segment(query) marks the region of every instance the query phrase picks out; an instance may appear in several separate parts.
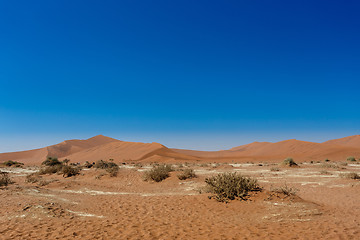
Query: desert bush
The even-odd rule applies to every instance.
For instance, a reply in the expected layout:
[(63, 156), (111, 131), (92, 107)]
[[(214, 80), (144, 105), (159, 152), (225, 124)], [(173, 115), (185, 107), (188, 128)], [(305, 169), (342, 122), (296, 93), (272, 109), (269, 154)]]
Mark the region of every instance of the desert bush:
[(220, 173), (220, 174), (204, 179), (208, 187), (209, 192), (215, 194), (209, 198), (214, 198), (218, 201), (223, 202), (227, 202), (234, 199), (245, 200), (248, 195), (248, 192), (253, 191), (257, 191), (261, 190), (258, 184), (256, 179), (248, 177), (243, 176), (237, 173)]
[(116, 163), (109, 161), (100, 160), (96, 162), (94, 166), (96, 168), (105, 169), (109, 168), (118, 167), (118, 165)]
[(347, 161), (354, 162), (356, 161), (355, 157), (351, 156), (350, 155), (347, 159)]
[(330, 160), (328, 159), (323, 160), (326, 162), (330, 162)]
[(321, 170), (319, 173), (323, 175), (331, 175), (333, 174), (325, 170)]
[(195, 178), (196, 176), (196, 175), (193, 169), (183, 169), (185, 170), (181, 170), (181, 171), (177, 176), (179, 180), (184, 180), (192, 178)]
[(340, 167), (336, 164), (326, 163), (324, 163), (320, 165), (322, 168), (330, 168), (337, 169)]
[(83, 164), (83, 167), (88, 168), (90, 168), (94, 166), (94, 164), (90, 163), (87, 161)]
[(68, 166), (66, 165), (61, 168), (61, 172), (63, 173), (63, 177), (69, 177), (74, 176), (79, 174), (81, 170), (82, 169), (78, 167)]
[(272, 171), (280, 171), (280, 168), (276, 167), (273, 167), (269, 170)]
[(118, 166), (114, 166), (110, 168), (107, 168), (106, 170), (109, 174), (110, 177), (115, 177), (117, 176), (119, 171), (119, 167)]
[(199, 165), (201, 166), (199, 167), (209, 167), (209, 164), (205, 163), (203, 163)]
[(351, 173), (345, 173), (340, 175), (341, 177), (349, 179), (355, 179), (353, 180), (360, 179), (360, 175), (354, 172), (349, 172)]
[(10, 160), (3, 163), (5, 166), (12, 167), (10, 166), (20, 167), (25, 164), (23, 164), (23, 163), (15, 161)]
[(40, 169), (39, 174), (41, 175), (48, 174), (52, 174), (61, 172), (63, 166), (61, 165), (55, 165), (51, 166), (47, 166)]
[(41, 180), (41, 177), (37, 171), (36, 173), (32, 173), (27, 175), (25, 181), (26, 182), (31, 183), (35, 183)]
[(169, 172), (173, 171), (170, 165), (158, 165), (160, 166), (155, 166), (150, 170), (145, 172), (143, 177), (145, 181), (153, 181), (158, 182), (162, 181), (170, 176)]
[(291, 167), (294, 166), (298, 166), (297, 163), (292, 159), (294, 158), (287, 158), (283, 161), (283, 165)]
[(41, 165), (50, 166), (62, 165), (63, 163), (58, 160), (58, 158), (54, 157), (47, 157), (47, 159), (41, 163), (43, 164)]
[(6, 186), (12, 183), (13, 183), (7, 172), (4, 172), (0, 171), (0, 186)]
[(285, 184), (286, 185), (275, 188), (273, 188), (272, 187), (271, 192), (285, 194), (283, 195), (289, 196), (296, 195), (296, 194), (298, 191), (299, 190), (293, 187), (289, 187)]

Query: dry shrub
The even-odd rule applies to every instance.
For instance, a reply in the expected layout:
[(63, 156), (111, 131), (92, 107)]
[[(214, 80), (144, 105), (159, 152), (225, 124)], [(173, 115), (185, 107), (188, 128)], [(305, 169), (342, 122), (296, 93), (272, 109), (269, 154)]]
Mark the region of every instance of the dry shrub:
[(177, 176), (179, 180), (184, 180), (192, 178), (195, 178), (196, 176), (196, 175), (193, 169), (183, 169), (185, 170), (181, 170), (181, 171)]
[(324, 163), (320, 165), (322, 166), (320, 167), (325, 168), (330, 168), (337, 169), (340, 167), (336, 164), (332, 163)]
[(331, 175), (333, 174), (325, 170), (321, 170), (320, 173), (322, 175)]
[(41, 180), (41, 175), (40, 177), (39, 172), (35, 172), (37, 173), (32, 173), (26, 176), (25, 182), (30, 183), (35, 183)]
[(75, 176), (79, 174), (81, 170), (82, 169), (78, 167), (68, 166), (63, 166), (61, 170), (62, 174), (63, 172), (63, 177), (68, 177)]
[(351, 173), (345, 173), (340, 175), (341, 177), (349, 179), (353, 179), (355, 180), (360, 179), (360, 175), (354, 172), (349, 172)]
[(39, 172), (40, 175), (49, 174), (60, 173), (62, 169), (63, 166), (60, 164), (61, 165), (56, 165), (48, 166), (41, 168)]
[(280, 171), (280, 168), (276, 167), (273, 167), (269, 170), (272, 171)]
[(88, 168), (92, 168), (94, 165), (95, 164), (89, 163), (87, 160), (83, 165), (83, 167)]
[(20, 167), (25, 164), (23, 164), (23, 163), (15, 161), (10, 160), (3, 163), (3, 164), (8, 167), (14, 166), (16, 167)]
[(47, 157), (47, 159), (41, 163), (43, 164), (41, 165), (50, 166), (54, 166), (60, 165), (64, 164), (57, 159), (59, 158), (53, 157)]
[(100, 160), (96, 162), (94, 166), (96, 168), (105, 169), (109, 168), (118, 167), (118, 165), (116, 163), (109, 161)]
[(6, 186), (13, 183), (7, 172), (1, 172), (0, 170), (0, 186)]
[(294, 158), (287, 158), (283, 161), (283, 165), (291, 167), (295, 166), (299, 166), (298, 165), (293, 159)]
[(117, 166), (113, 166), (115, 167), (107, 168), (106, 170), (109, 174), (110, 177), (117, 177), (119, 171), (119, 167)]
[(208, 187), (209, 192), (215, 194), (209, 198), (214, 198), (218, 201), (223, 202), (227, 202), (234, 199), (245, 200), (248, 195), (248, 192), (255, 191), (260, 191), (261, 189), (258, 184), (256, 179), (248, 177), (243, 176), (237, 173), (220, 173), (218, 175), (204, 179)]
[(287, 196), (291, 196), (296, 195), (296, 194), (298, 191), (299, 190), (293, 187), (289, 187), (285, 184), (286, 185), (275, 188), (273, 188), (272, 187), (271, 192), (283, 194)]
[(155, 166), (150, 170), (145, 172), (143, 177), (145, 181), (153, 181), (158, 182), (162, 181), (170, 176), (169, 172), (173, 171), (171, 165), (157, 165), (159, 166)]
[(351, 156), (350, 155), (347, 159), (347, 161), (354, 162), (356, 161), (355, 157)]

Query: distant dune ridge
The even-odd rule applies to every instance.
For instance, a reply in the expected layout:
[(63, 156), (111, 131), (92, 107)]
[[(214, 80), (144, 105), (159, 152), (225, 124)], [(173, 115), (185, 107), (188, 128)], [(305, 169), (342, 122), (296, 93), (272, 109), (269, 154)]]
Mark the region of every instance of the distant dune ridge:
[(270, 162), (279, 161), (286, 157), (292, 157), (298, 161), (308, 161), (312, 160), (317, 161), (328, 159), (335, 161), (343, 161), (349, 156), (360, 157), (360, 135), (356, 135), (338, 139), (331, 140), (321, 143), (308, 142), (292, 139), (274, 143), (268, 142), (256, 142), (232, 148), (228, 150), (214, 151), (202, 151), (179, 149), (171, 149), (159, 143), (151, 143), (129, 142), (119, 140), (101, 135), (84, 140), (67, 140), (58, 144), (34, 150), (5, 153), (0, 153), (0, 162), (11, 160), (18, 161), (28, 164), (40, 164), (47, 156), (57, 157), (61, 159), (67, 158), (74, 162), (96, 161), (101, 159), (105, 160), (112, 159), (116, 161), (163, 162), (183, 162), (187, 161), (191, 162), (195, 161), (212, 162), (227, 162), (266, 161)]

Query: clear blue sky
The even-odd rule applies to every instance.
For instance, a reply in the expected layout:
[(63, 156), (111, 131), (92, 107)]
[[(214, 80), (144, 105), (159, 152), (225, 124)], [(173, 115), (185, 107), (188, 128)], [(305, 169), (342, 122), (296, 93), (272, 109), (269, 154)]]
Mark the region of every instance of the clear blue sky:
[(277, 141), (292, 138), (313, 141), (321, 141), (360, 133), (360, 1), (354, 1), (170, 1), (96, 1), (56, 0), (54, 1), (0, 1), (0, 152), (29, 149), (54, 144), (65, 139), (86, 138), (101, 134), (124, 140), (149, 142), (156, 141), (171, 147), (211, 150), (224, 149), (255, 141)]

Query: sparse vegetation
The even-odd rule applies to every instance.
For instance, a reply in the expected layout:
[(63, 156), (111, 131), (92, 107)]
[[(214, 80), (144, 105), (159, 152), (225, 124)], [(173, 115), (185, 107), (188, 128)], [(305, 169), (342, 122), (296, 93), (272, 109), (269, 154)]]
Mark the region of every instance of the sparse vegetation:
[(7, 172), (4, 172), (0, 171), (0, 186), (6, 186), (12, 183), (13, 183)]
[(354, 172), (349, 172), (351, 173), (345, 173), (340, 175), (341, 177), (349, 179), (353, 179), (355, 180), (360, 179), (360, 175)]
[(287, 158), (283, 161), (283, 165), (291, 167), (295, 166), (299, 166), (298, 165), (293, 159), (294, 158)]
[(270, 171), (280, 171), (280, 168), (276, 167), (272, 167), (271, 169), (270, 167)]
[(195, 178), (196, 176), (196, 175), (193, 169), (185, 169), (181, 171), (177, 176), (179, 180), (184, 180), (192, 178)]
[(106, 169), (116, 167), (117, 167), (119, 166), (115, 163), (111, 161), (108, 161), (100, 160), (96, 162), (94, 166), (95, 168)]
[(350, 155), (347, 159), (347, 161), (354, 162), (356, 161), (355, 157), (351, 156)]
[(324, 175), (331, 175), (333, 174), (325, 170), (323, 170), (319, 172), (321, 173), (319, 174)]
[(75, 167), (66, 165), (64, 167), (63, 165), (61, 171), (63, 175), (63, 177), (69, 177), (74, 176), (79, 174), (81, 170), (79, 167)]
[(324, 163), (320, 165), (322, 168), (330, 168), (337, 169), (340, 167), (336, 164), (330, 163)]
[(118, 166), (114, 166), (110, 168), (107, 168), (106, 170), (109, 174), (110, 177), (115, 177), (117, 176), (119, 171), (119, 167)]
[(49, 174), (60, 173), (62, 169), (63, 165), (54, 165), (52, 166), (47, 166), (40, 169), (39, 173), (40, 175)]
[(330, 160), (328, 159), (323, 160), (326, 162), (330, 162)]
[(76, 166), (70, 165), (72, 164), (68, 165), (68, 164), (70, 160), (66, 159), (62, 162), (60, 161), (56, 158), (49, 157), (41, 164), (45, 166), (39, 170), (38, 174), (40, 175), (49, 174), (53, 174), (57, 173), (59, 174), (63, 174), (63, 177), (69, 177), (74, 176), (79, 174), (81, 170), (81, 168)]
[(111, 158), (109, 161), (100, 160), (96, 162), (94, 166), (95, 168), (104, 169), (109, 173), (110, 177), (116, 177), (118, 173), (119, 169), (119, 167), (116, 163), (115, 164)]
[(59, 158), (53, 157), (47, 157), (47, 159), (41, 163), (43, 164), (41, 165), (48, 166), (52, 166), (60, 165), (64, 164), (57, 159)]
[(10, 161), (5, 161), (3, 164), (8, 167), (13, 167), (11, 166), (20, 167), (24, 165), (24, 164), (20, 162), (9, 160)]
[(217, 175), (212, 177), (210, 177), (205, 179), (209, 192), (215, 194), (209, 198), (214, 198), (218, 201), (223, 202), (227, 202), (234, 199), (245, 200), (248, 195), (248, 192), (262, 190), (258, 184), (256, 179), (248, 177), (243, 176), (237, 173), (221, 173)]
[(170, 176), (169, 172), (173, 171), (171, 165), (157, 165), (159, 166), (155, 166), (150, 170), (145, 172), (143, 177), (145, 181), (153, 181), (158, 182), (162, 181)]
[(26, 182), (31, 183), (35, 183), (40, 181), (41, 179), (41, 177), (39, 173), (38, 172), (36, 173), (32, 173), (27, 175), (25, 181)]
[(298, 191), (299, 190), (293, 187), (289, 187), (285, 184), (286, 185), (275, 188), (273, 188), (272, 187), (271, 192), (283, 194), (287, 196), (291, 196), (296, 195), (296, 194)]
[(83, 165), (83, 167), (87, 168), (91, 168), (95, 165), (93, 163), (89, 163), (87, 160)]

